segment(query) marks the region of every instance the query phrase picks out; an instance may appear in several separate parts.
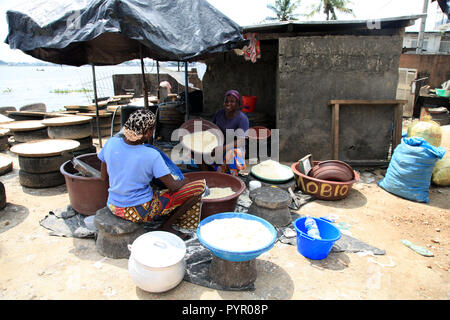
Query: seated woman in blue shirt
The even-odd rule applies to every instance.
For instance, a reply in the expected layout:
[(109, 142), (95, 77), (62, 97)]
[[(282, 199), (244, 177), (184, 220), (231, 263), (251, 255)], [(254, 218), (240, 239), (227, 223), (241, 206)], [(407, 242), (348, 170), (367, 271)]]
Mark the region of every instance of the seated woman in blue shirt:
[[(176, 231), (172, 226), (180, 216), (198, 202), (205, 189), (205, 180), (200, 180), (189, 182), (187, 178), (180, 180), (175, 180), (160, 153), (154, 149), (144, 145), (152, 135), (155, 127), (156, 117), (151, 111), (142, 108), (130, 115), (123, 128), (123, 137), (119, 136), (111, 137), (97, 155), (102, 162), (101, 170), (103, 179), (109, 179), (109, 184), (107, 205), (114, 214), (121, 218), (134, 222), (148, 222), (158, 215), (169, 216), (166, 220), (159, 229), (177, 234), (183, 237), (186, 236)], [(150, 184), (153, 178), (159, 179), (167, 188), (166, 190), (153, 190)]]
[[(199, 166), (201, 170), (212, 170), (237, 176), (240, 171), (246, 169), (245, 156), (245, 137), (249, 128), (249, 121), (246, 115), (241, 111), (242, 105), (242, 101), (241, 96), (237, 90), (230, 90), (225, 93), (224, 103), (224, 107), (217, 111), (214, 116), (212, 122), (217, 125), (224, 134), (225, 144), (216, 148), (213, 155), (216, 154), (223, 154), (223, 163), (210, 164), (210, 165), (203, 163)], [(232, 141), (227, 141), (227, 129), (233, 130), (235, 137)]]

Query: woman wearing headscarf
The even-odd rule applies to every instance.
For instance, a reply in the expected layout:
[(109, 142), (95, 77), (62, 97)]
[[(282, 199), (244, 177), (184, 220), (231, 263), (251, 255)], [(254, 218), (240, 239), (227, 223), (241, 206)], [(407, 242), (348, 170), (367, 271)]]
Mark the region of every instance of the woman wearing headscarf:
[[(212, 122), (217, 125), (224, 134), (225, 144), (216, 148), (214, 152), (215, 154), (219, 153), (224, 155), (224, 164), (215, 164), (212, 166), (215, 171), (229, 174), (237, 176), (240, 171), (246, 169), (245, 158), (245, 137), (249, 128), (249, 121), (246, 115), (241, 111), (242, 107), (242, 98), (238, 91), (234, 90), (230, 90), (225, 93), (224, 102), (224, 107), (217, 111), (213, 117)], [(226, 141), (227, 134), (226, 133), (227, 129), (233, 130), (235, 137), (233, 141)]]
[[(177, 234), (183, 237), (185, 236), (176, 231), (172, 226), (180, 216), (198, 202), (205, 189), (205, 181), (201, 180), (189, 182), (186, 178), (179, 180), (174, 179), (168, 166), (159, 152), (144, 145), (154, 133), (156, 118), (151, 111), (144, 109), (133, 112), (124, 125), (123, 136), (116, 135), (110, 138), (98, 154), (98, 158), (102, 161), (102, 179), (109, 179), (109, 184), (107, 205), (114, 214), (121, 218), (134, 222), (149, 222), (157, 215), (169, 216), (159, 229)], [(160, 191), (153, 190), (150, 183), (154, 178), (158, 179), (168, 188)]]

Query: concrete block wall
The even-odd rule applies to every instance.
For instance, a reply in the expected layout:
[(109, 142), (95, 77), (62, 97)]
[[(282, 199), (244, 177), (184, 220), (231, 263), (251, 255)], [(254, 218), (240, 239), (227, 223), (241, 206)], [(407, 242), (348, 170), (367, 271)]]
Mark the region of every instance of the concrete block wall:
[[(277, 127), (280, 131), (280, 161), (295, 161), (309, 153), (313, 153), (315, 159), (324, 160), (331, 158), (331, 109), (328, 105), (328, 100), (359, 99), (395, 99), (398, 80), (398, 69), (402, 46), (402, 35), (398, 34), (377, 36), (364, 36), (344, 35), (279, 38), (276, 116)], [(340, 141), (351, 140), (349, 149), (341, 143), (341, 159), (358, 157), (363, 160), (379, 158), (384, 158), (386, 151), (386, 142), (389, 138), (386, 127), (380, 134), (380, 123), (385, 123), (394, 116), (392, 110), (388, 108), (376, 112), (364, 110), (360, 108), (342, 108), (340, 126), (351, 130), (341, 130)], [(372, 143), (372, 150), (362, 149), (358, 152), (356, 144), (367, 144)], [(372, 133), (362, 137), (363, 132)]]
[(278, 47), (278, 40), (261, 42), (261, 58), (255, 63), (246, 60), (241, 56), (236, 55), (233, 51), (218, 55), (205, 61), (207, 65), (207, 69), (203, 78), (204, 100), (204, 112), (213, 113), (223, 107), (223, 101), (225, 92), (231, 89), (239, 91), (241, 95), (253, 95), (258, 97), (255, 112), (267, 113), (275, 118), (277, 65)]
[[(142, 74), (113, 74), (113, 86), (115, 95), (121, 95), (126, 94), (126, 91), (130, 89), (134, 89), (135, 97), (143, 96), (143, 91)], [(160, 73), (160, 82), (164, 81), (168, 81), (172, 86), (171, 93), (181, 93), (185, 90), (184, 86), (178, 83), (177, 80), (170, 75), (165, 73)], [(156, 73), (145, 73), (149, 94), (156, 96), (158, 88), (159, 83), (157, 82), (158, 77)], [(189, 82), (193, 84), (198, 89), (202, 90), (202, 81), (198, 77), (196, 68), (188, 73), (188, 78)], [(192, 91), (191, 87), (189, 90)]]

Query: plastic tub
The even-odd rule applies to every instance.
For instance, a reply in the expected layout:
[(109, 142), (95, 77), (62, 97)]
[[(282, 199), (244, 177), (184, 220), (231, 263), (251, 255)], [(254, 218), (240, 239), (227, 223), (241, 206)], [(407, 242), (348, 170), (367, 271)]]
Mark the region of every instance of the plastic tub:
[(234, 211), (239, 197), (245, 190), (246, 186), (242, 180), (237, 177), (228, 174), (209, 171), (199, 171), (195, 172), (184, 173), (185, 177), (190, 179), (190, 181), (205, 179), (208, 187), (212, 188), (216, 187), (221, 188), (230, 187), (235, 193), (226, 197), (214, 199), (202, 199), (201, 214), (201, 220), (209, 216), (217, 213)]
[(245, 112), (254, 112), (257, 100), (257, 96), (242, 96), (242, 103), (243, 107), (242, 111)]
[(296, 243), (297, 241), (297, 251), (305, 257), (310, 259), (317, 260), (325, 259), (328, 255), (335, 241), (339, 240), (341, 237), (341, 233), (329, 220), (322, 218), (313, 218), (316, 222), (322, 239), (315, 239), (307, 235), (307, 231), (304, 225), (306, 217), (295, 219), (294, 223), (294, 227), (297, 233)]
[[(196, 233), (199, 240), (201, 244), (210, 250), (213, 254), (222, 259), (232, 261), (239, 262), (244, 261), (248, 261), (256, 258), (263, 253), (271, 249), (274, 245), (277, 239), (277, 233), (274, 227), (267, 221), (259, 217), (250, 214), (234, 212), (224, 212), (210, 216), (199, 223)], [(250, 251), (228, 251), (220, 249), (210, 244), (203, 239), (201, 235), (200, 228), (204, 225), (216, 219), (235, 218), (235, 217), (244, 219), (249, 220), (253, 220), (261, 222), (265, 227), (267, 227), (272, 234), (272, 240), (270, 243), (259, 249)]]
[[(309, 176), (307, 176), (301, 173), (298, 162), (291, 163), (291, 168), (294, 174), (297, 186), (300, 190), (306, 194), (313, 195), (318, 199), (325, 200), (339, 200), (343, 199), (347, 197), (354, 183), (359, 180), (359, 175), (354, 170), (354, 179), (352, 180), (343, 182), (339, 181), (333, 181), (317, 179)], [(318, 164), (318, 161), (314, 161), (314, 165)]]
[[(86, 177), (78, 175), (78, 171), (74, 169), (72, 161), (68, 160), (60, 166), (60, 171), (64, 176), (69, 196), (70, 203), (73, 209), (77, 212), (84, 215), (95, 215), (98, 210), (106, 206), (108, 195), (108, 182), (92, 177)], [(92, 153), (79, 156), (75, 158), (83, 161), (95, 169), (100, 170), (101, 162), (98, 158), (96, 153)]]

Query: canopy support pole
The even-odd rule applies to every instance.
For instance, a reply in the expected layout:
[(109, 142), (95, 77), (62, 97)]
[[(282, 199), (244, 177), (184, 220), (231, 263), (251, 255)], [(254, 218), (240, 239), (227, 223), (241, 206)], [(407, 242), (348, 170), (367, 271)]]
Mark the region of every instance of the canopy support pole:
[(160, 85), (160, 76), (159, 61), (156, 61), (157, 71), (157, 83), (158, 87), (157, 90), (157, 94), (158, 102), (161, 102), (159, 101), (160, 97), (160, 91), (159, 87), (160, 89), (159, 83)]
[(141, 66), (142, 76), (143, 87), (144, 103), (145, 109), (149, 110), (148, 95), (148, 90), (147, 83), (145, 75), (144, 64), (142, 52), (142, 45), (141, 43), (139, 47), (140, 55)]
[(91, 65), (92, 67), (93, 81), (94, 93), (96, 109), (96, 118), (97, 132), (99, 143), (100, 148), (102, 148), (102, 141), (100, 132), (99, 115), (98, 98), (97, 94), (96, 77), (95, 72), (95, 68), (94, 64)]
[(189, 100), (188, 95), (189, 91), (188, 88), (189, 83), (188, 76), (188, 62), (186, 61), (184, 62), (185, 68), (185, 102), (186, 110), (185, 121), (189, 120)]

